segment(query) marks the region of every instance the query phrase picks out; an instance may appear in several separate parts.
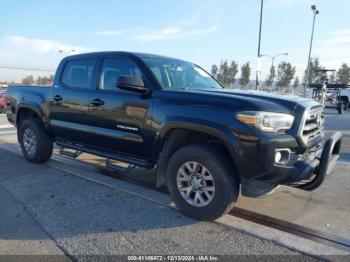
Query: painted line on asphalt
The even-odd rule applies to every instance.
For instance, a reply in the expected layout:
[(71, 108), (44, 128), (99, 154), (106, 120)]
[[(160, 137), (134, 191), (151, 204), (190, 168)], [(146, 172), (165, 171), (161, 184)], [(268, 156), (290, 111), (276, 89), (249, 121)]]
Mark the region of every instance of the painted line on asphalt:
[(10, 124), (2, 124), (4, 125), (0, 125), (0, 130), (3, 129), (14, 128), (14, 126)]
[(5, 135), (16, 134), (17, 132), (17, 130), (13, 127), (10, 128), (0, 129), (0, 137), (1, 135)]

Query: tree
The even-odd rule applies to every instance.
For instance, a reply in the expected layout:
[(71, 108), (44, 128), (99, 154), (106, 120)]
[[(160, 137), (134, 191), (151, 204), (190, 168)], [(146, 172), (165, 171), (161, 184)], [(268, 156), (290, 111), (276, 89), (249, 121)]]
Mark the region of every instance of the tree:
[[(320, 63), (319, 58), (314, 58), (316, 59), (311, 59), (310, 62), (309, 79), (308, 83), (319, 83), (321, 82), (320, 75), (321, 77), (321, 73), (317, 72), (314, 71), (319, 70), (323, 68)], [(306, 78), (307, 68), (304, 73), (304, 83), (306, 83)]]
[(50, 77), (45, 76), (43, 77), (38, 77), (36, 81), (36, 84), (41, 85), (47, 85), (51, 84), (53, 79), (53, 75), (48, 76)]
[(50, 84), (51, 83), (53, 83), (55, 75), (53, 74), (52, 73), (49, 77)]
[(250, 75), (251, 71), (249, 62), (246, 62), (248, 63), (242, 65), (241, 68), (241, 72), (240, 85), (243, 85), (241, 86), (246, 87), (250, 81)]
[(339, 68), (336, 74), (337, 80), (338, 83), (345, 84), (349, 84), (350, 82), (350, 67), (345, 63), (343, 63), (340, 69)]
[(25, 85), (33, 85), (35, 82), (33, 75), (30, 75), (22, 79), (22, 84)]
[(298, 76), (297, 76), (294, 78), (293, 87), (295, 89), (300, 85), (300, 81)]
[(228, 87), (233, 83), (238, 72), (238, 66), (236, 62), (232, 61), (229, 67), (227, 60), (225, 60), (220, 62), (220, 66), (218, 67), (214, 64), (213, 66), (212, 64), (211, 72), (212, 74), (223, 86)]
[(295, 73), (295, 67), (293, 67), (290, 63), (286, 62), (282, 62), (278, 65), (277, 80), (277, 86), (280, 87), (285, 87), (289, 86), (291, 82), (294, 77)]
[(329, 77), (329, 83), (335, 83), (336, 81), (336, 73), (334, 72), (332, 72)]
[(227, 84), (227, 77), (229, 69), (228, 64), (226, 59), (224, 62), (221, 61), (219, 69), (218, 78), (219, 82), (223, 85), (226, 86)]
[(271, 87), (275, 78), (276, 73), (275, 71), (275, 67), (272, 65), (270, 69), (269, 75), (267, 77), (265, 81), (265, 85), (268, 87)]
[(211, 69), (211, 73), (214, 78), (217, 78), (218, 70), (218, 68), (216, 64), (215, 64), (213, 65), (212, 65)]
[(235, 78), (238, 72), (238, 64), (234, 61), (232, 61), (229, 68), (228, 72), (227, 81), (230, 86), (233, 82), (235, 82)]

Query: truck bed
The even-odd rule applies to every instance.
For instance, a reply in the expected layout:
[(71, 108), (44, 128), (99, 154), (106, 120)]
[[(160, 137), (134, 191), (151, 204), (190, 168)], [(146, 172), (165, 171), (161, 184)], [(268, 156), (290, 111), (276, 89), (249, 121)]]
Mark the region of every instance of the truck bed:
[(7, 104), (7, 115), (9, 122), (16, 126), (16, 108), (20, 108), (17, 106), (21, 104), (26, 104), (26, 106), (30, 107), (35, 105), (28, 104), (27, 100), (33, 102), (37, 105), (42, 105), (42, 108), (45, 108), (48, 100), (51, 86), (9, 86), (7, 88), (9, 100)]

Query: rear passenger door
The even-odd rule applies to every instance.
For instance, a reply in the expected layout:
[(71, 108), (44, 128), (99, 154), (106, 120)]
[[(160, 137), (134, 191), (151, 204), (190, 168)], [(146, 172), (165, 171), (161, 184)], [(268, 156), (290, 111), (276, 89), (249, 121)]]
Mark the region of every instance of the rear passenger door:
[(61, 138), (76, 142), (88, 144), (89, 142), (89, 120), (87, 116), (87, 113), (89, 109), (89, 89), (92, 84), (94, 77), (94, 70), (96, 62), (96, 58), (92, 57), (85, 57), (80, 59), (74, 58), (74, 59), (63, 62), (58, 72), (62, 72), (59, 80), (53, 87), (49, 99), (50, 125), (55, 136)]
[(99, 76), (95, 90), (91, 91), (90, 99), (91, 105), (89, 114), (94, 137), (91, 141), (94, 146), (112, 151), (147, 160), (151, 157), (154, 132), (152, 131), (150, 117), (152, 105), (152, 97), (145, 98), (139, 93), (118, 89), (117, 82), (120, 76), (134, 76), (141, 77), (147, 85), (147, 81), (141, 70), (136, 63), (127, 58), (115, 56), (101, 58), (99, 65)]

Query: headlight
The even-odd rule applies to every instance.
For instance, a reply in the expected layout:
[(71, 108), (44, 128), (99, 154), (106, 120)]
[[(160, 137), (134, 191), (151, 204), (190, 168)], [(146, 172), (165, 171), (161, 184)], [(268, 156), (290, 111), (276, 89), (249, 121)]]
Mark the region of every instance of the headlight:
[(272, 133), (277, 133), (281, 131), (290, 129), (292, 126), (295, 117), (289, 114), (281, 113), (268, 112), (260, 111), (251, 111), (249, 112), (241, 112), (237, 114), (237, 119), (244, 123), (254, 126), (265, 132)]

